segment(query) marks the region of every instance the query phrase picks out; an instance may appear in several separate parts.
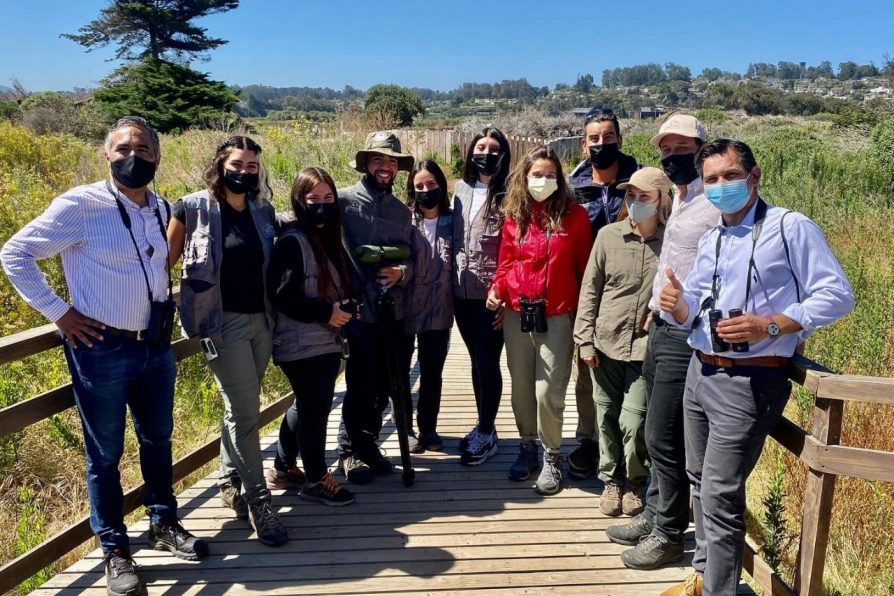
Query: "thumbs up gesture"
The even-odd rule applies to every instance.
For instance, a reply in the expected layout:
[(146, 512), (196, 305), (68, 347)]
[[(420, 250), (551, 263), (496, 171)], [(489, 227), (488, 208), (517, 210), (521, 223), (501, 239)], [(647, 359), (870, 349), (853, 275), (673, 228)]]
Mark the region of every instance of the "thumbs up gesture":
[(673, 270), (667, 267), (666, 272), (668, 282), (662, 290), (660, 296), (660, 309), (673, 315), (674, 319), (679, 323), (685, 321), (689, 313), (688, 305), (683, 298), (683, 286), (676, 277)]

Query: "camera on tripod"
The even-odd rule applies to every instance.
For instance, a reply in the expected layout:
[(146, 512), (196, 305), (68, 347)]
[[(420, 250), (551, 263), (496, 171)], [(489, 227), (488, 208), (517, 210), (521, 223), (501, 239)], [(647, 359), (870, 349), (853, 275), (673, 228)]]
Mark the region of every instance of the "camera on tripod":
[(533, 332), (542, 333), (546, 333), (548, 329), (546, 317), (546, 300), (542, 298), (532, 300), (525, 297), (519, 297), (520, 317), (520, 329), (522, 333), (528, 333)]
[[(712, 349), (714, 353), (725, 352), (731, 349), (733, 352), (740, 353), (749, 352), (749, 342), (729, 343), (721, 338), (717, 332), (717, 326), (720, 321), (724, 320), (722, 310), (718, 309), (711, 309), (708, 313), (712, 344)], [(734, 319), (744, 315), (742, 309), (730, 309), (728, 319)]]

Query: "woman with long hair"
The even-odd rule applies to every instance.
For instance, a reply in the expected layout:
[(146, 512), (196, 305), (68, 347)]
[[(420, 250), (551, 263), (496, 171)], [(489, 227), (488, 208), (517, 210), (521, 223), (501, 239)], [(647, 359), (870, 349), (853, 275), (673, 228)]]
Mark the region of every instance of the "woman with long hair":
[[(414, 239), (414, 277), (409, 287), (404, 320), (405, 331), (410, 337), (404, 360), (404, 370), (408, 372), (415, 340), (419, 366), (419, 388), (417, 404), (417, 425), (419, 430), (416, 451), (441, 451), (443, 442), (436, 429), (441, 400), (442, 375), (448, 351), (454, 315), (452, 277), (453, 254), (452, 249), (453, 224), (446, 177), (435, 161), (423, 160), (415, 164), (408, 177), (407, 200), (413, 212), (414, 223), (416, 227)], [(412, 428), (412, 404), (407, 404), (408, 425)], [(404, 383), (410, 385), (408, 376)]]
[(550, 147), (540, 147), (528, 153), (513, 171), (503, 205), (504, 221), (498, 268), (488, 295), (487, 308), (494, 310), (506, 305), (503, 330), (512, 385), (512, 408), (521, 440), (518, 458), (509, 471), (510, 480), (525, 481), (540, 466), (536, 438), (544, 447), (543, 466), (534, 489), (544, 495), (556, 494), (561, 488), (560, 454), (565, 395), (571, 372), (574, 318), (580, 285), (589, 253), (591, 233), (586, 211), (573, 201), (557, 155)]
[(263, 544), (280, 545), (289, 539), (271, 504), (271, 496), (265, 482), (259, 442), (260, 385), (272, 353), (272, 309), (266, 297), (264, 273), (268, 266), (276, 231), (275, 211), (269, 199), (272, 195), (260, 159), (261, 147), (249, 137), (235, 135), (220, 145), (204, 174), (205, 189), (182, 198), (174, 206), (167, 233), (170, 246), (169, 263), (171, 267), (183, 256), (180, 308), (182, 327), (187, 336), (200, 338), (200, 344), (213, 373), (225, 406), (221, 441), (219, 486), (221, 500), (240, 518), (247, 518)]
[(278, 452), (267, 478), (284, 477), (294, 466), (299, 451), (306, 471), (306, 481), (300, 489), (299, 498), (332, 506), (343, 506), (354, 502), (353, 494), (339, 485), (327, 467), (325, 456), (326, 431), (341, 361), (343, 355), (344, 327), (353, 319), (354, 303), (350, 298), (349, 276), (342, 242), (341, 221), (335, 184), (327, 172), (320, 168), (305, 168), (298, 173), (291, 188), (291, 219), (285, 223), (273, 251), (267, 276), (268, 294), (275, 309), (274, 362), (283, 370), (294, 392), (295, 401), (281, 423)]
[(648, 338), (649, 302), (663, 240), (664, 228), (671, 210), (670, 182), (663, 170), (647, 167), (634, 172), (629, 181), (619, 185), (626, 193), (620, 221), (605, 226), (598, 235), (590, 256), (581, 290), (574, 334), (581, 358), (587, 365), (593, 381), (599, 451), (598, 476), (606, 485), (600, 501), (600, 510), (608, 516), (637, 515), (643, 511), (641, 488), (648, 473), (644, 426), (648, 393), (642, 371)]
[(502, 393), (502, 377), (500, 369), (500, 357), (503, 349), (502, 308), (492, 311), (485, 307), (487, 292), (496, 271), (503, 221), (501, 206), (505, 194), (511, 159), (510, 145), (505, 135), (498, 129), (490, 127), (475, 135), (467, 150), (462, 180), (455, 184), (453, 200), (454, 303), (456, 323), (470, 356), (472, 368), (472, 381), (478, 417), (476, 426), (460, 441), (461, 463), (465, 465), (479, 465), (497, 452), (497, 437), (495, 421)]

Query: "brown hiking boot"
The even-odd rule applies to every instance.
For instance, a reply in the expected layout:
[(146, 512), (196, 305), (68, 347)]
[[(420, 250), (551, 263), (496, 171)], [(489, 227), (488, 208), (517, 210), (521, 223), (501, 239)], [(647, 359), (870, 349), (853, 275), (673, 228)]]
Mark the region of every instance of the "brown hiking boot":
[(239, 488), (228, 482), (219, 486), (220, 491), (219, 496), (222, 503), (227, 507), (233, 510), (239, 519), (248, 519), (248, 506)]
[(681, 583), (662, 592), (659, 596), (702, 596), (703, 579), (701, 574), (693, 572)]
[(621, 504), (623, 515), (636, 516), (644, 510), (644, 505), (641, 496), (641, 486), (631, 486), (628, 490), (623, 493)]
[(621, 515), (622, 511), (621, 496), (622, 490), (620, 486), (612, 483), (606, 483), (604, 490), (600, 498), (600, 510), (604, 515), (615, 517)]
[(268, 490), (277, 490), (300, 489), (306, 481), (305, 473), (296, 465), (286, 472), (281, 472), (274, 467), (268, 468), (265, 472), (265, 479)]
[(307, 501), (321, 503), (328, 506), (341, 506), (348, 505), (354, 502), (354, 495), (348, 490), (340, 486), (333, 476), (330, 472), (319, 482), (312, 486), (309, 483), (304, 485), (299, 494), (299, 498)]

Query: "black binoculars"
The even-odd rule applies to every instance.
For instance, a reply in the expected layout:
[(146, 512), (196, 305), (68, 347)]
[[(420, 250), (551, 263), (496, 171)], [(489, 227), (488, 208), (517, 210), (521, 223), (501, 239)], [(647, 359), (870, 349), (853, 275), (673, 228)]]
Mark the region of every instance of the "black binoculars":
[(546, 333), (548, 328), (546, 317), (546, 300), (541, 298), (532, 300), (524, 297), (519, 297), (520, 315), (520, 329), (522, 333), (528, 333), (533, 332), (542, 333)]
[[(749, 342), (730, 343), (723, 340), (717, 333), (717, 326), (720, 321), (724, 320), (722, 310), (716, 309), (711, 309), (708, 313), (712, 344), (712, 349), (714, 353), (725, 352), (731, 350), (737, 353), (749, 352)], [(741, 316), (745, 313), (740, 309), (730, 309), (728, 318), (733, 319)]]

